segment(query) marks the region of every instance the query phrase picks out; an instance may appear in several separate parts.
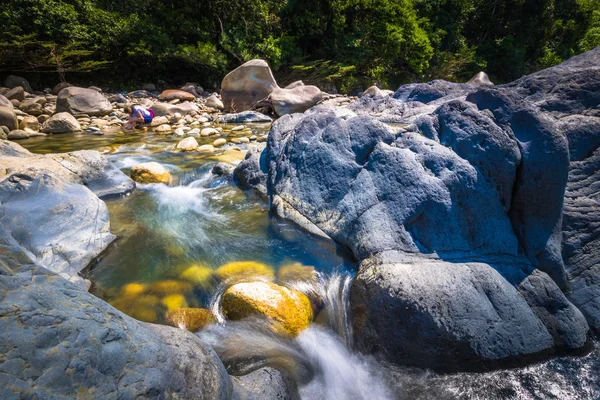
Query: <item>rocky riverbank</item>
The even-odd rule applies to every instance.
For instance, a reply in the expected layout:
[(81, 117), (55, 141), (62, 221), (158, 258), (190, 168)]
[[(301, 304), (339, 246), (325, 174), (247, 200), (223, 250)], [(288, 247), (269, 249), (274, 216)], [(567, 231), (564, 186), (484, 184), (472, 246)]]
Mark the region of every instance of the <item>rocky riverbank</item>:
[[(153, 87), (125, 94), (104, 94), (99, 88), (56, 87), (53, 94), (33, 91), (27, 82), (11, 76), (11, 88), (0, 89), (0, 126), (8, 140), (83, 131), (90, 135), (115, 132), (127, 118), (123, 106), (143, 103), (157, 115), (147, 131), (182, 138), (170, 151), (188, 155), (214, 153), (222, 157), (213, 172), (228, 176), (245, 189), (258, 191), (275, 214), (351, 253), (360, 264), (350, 292), (354, 342), (359, 350), (398, 365), (449, 371), (474, 371), (523, 364), (560, 353), (576, 354), (586, 350), (591, 336), (600, 329), (597, 177), (600, 140), (600, 48), (549, 69), (496, 88), (482, 75), (463, 85), (441, 81), (401, 86), (393, 95), (372, 87), (360, 99), (328, 95), (300, 81), (281, 89), (262, 59), (245, 63), (224, 78), (220, 94), (208, 93), (195, 85), (152, 93)], [(0, 398), (72, 396), (75, 392), (102, 398), (297, 398), (296, 384), (284, 373), (267, 368), (233, 379), (228, 375), (237, 365), (225, 365), (201, 339), (185, 330), (139, 322), (88, 293), (89, 283), (78, 274), (114, 240), (104, 199), (133, 193), (137, 184), (169, 184), (173, 180), (167, 168), (154, 162), (133, 165), (129, 177), (96, 151), (35, 155), (12, 141), (0, 140), (0, 328), (4, 339), (0, 344)], [(215, 272), (224, 287), (222, 315), (200, 316), (210, 324), (221, 318), (236, 320), (258, 314), (267, 317), (274, 332), (289, 339), (307, 327), (328, 299), (303, 287), (287, 288), (283, 277), (275, 284), (272, 270), (258, 283), (248, 283), (247, 269), (256, 269), (256, 263), (246, 269), (237, 264), (233, 275)], [(175, 326), (200, 313), (178, 300), (168, 316)], [(274, 121), (268, 135), (252, 135), (245, 124)], [(129, 288), (141, 293), (146, 290), (142, 285)], [(195, 280), (202, 268), (189, 272)], [(252, 144), (245, 153), (238, 145)]]
[[(440, 81), (402, 86), (392, 97), (365, 96), (347, 108), (315, 107), (305, 113), (285, 116), (274, 122), (265, 151), (249, 155), (235, 171), (240, 182), (250, 183), (269, 197), (273, 212), (350, 250), (361, 263), (352, 290), (354, 336), (359, 348), (397, 363), (447, 371), (476, 370), (518, 364), (563, 351), (585, 350), (591, 329), (597, 332), (599, 291), (598, 280), (598, 202), (595, 177), (598, 169), (600, 83), (600, 48), (505, 86), (478, 86)], [(402, 128), (393, 129), (381, 122), (402, 123)]]

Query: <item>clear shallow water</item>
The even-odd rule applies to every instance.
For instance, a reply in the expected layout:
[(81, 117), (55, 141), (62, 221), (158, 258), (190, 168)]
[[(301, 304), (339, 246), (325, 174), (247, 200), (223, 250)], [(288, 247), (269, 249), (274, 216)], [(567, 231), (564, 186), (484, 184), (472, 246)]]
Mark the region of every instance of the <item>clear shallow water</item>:
[[(307, 293), (317, 293), (324, 301), (325, 307), (316, 318), (315, 324), (293, 340), (282, 339), (256, 321), (213, 326), (199, 333), (217, 352), (232, 373), (243, 373), (266, 364), (288, 371), (296, 378), (303, 399), (556, 399), (600, 399), (600, 352), (597, 348), (585, 357), (560, 357), (528, 367), (484, 373), (441, 375), (418, 369), (390, 366), (353, 352), (348, 311), (348, 291), (351, 281), (352, 265), (340, 254), (324, 249), (318, 241), (290, 225), (271, 218), (264, 202), (210, 172), (219, 155), (184, 154), (171, 151), (180, 138), (140, 132), (94, 136), (86, 133), (49, 136), (18, 142), (36, 153), (64, 152), (85, 149), (105, 151), (112, 162), (127, 173), (132, 166), (141, 162), (156, 161), (166, 166), (175, 178), (171, 185), (143, 185), (129, 197), (108, 201), (112, 230), (119, 238), (86, 274), (94, 283), (94, 293), (136, 318), (161, 323), (167, 307), (162, 301), (169, 294), (181, 295), (189, 307), (205, 307), (218, 310), (219, 285), (213, 281), (190, 289), (185, 284), (173, 285), (191, 265), (213, 270), (231, 261), (253, 261), (265, 264), (277, 275), (282, 266), (299, 263), (322, 272), (316, 284), (298, 283), (292, 286)], [(196, 138), (200, 144), (212, 143), (215, 138)], [(161, 283), (160, 292), (141, 292)], [(263, 127), (253, 128), (255, 134), (265, 131)], [(126, 287), (135, 290), (124, 293)]]

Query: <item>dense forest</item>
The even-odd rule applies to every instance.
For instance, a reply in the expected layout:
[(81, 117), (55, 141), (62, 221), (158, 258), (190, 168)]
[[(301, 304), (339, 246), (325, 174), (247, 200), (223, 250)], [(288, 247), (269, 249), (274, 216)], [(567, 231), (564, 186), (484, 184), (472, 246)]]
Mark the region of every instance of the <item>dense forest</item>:
[(0, 9), (0, 75), (17, 72), (45, 85), (66, 81), (88, 80), (113, 87), (131, 88), (140, 83), (163, 81), (174, 84), (192, 80), (212, 88), (217, 87), (225, 72), (252, 58), (264, 58), (270, 63), (279, 81), (284, 83), (299, 78), (328, 90), (334, 85), (341, 91), (349, 91), (376, 83), (383, 87), (395, 88), (399, 83), (440, 78), (462, 82), (480, 70), (486, 70), (494, 82), (506, 82), (526, 74), (558, 63), (572, 56), (600, 45), (600, 0), (225, 0), (8, 0)]

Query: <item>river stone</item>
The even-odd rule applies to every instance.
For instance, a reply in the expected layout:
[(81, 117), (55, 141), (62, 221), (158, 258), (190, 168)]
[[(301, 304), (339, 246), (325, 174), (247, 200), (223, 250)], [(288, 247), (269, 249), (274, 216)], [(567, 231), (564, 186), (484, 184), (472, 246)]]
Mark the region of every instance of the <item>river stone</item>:
[(197, 98), (193, 94), (183, 90), (176, 90), (171, 89), (163, 91), (158, 97), (160, 101), (171, 101), (176, 99), (182, 101), (193, 101)]
[[(232, 391), (230, 378), (216, 355), (196, 336), (186, 331), (170, 327), (139, 322), (118, 311), (98, 298), (64, 280), (35, 267), (12, 262), (0, 272), (0, 329), (3, 333), (0, 349), (2, 355), (0, 381), (0, 398), (78, 398), (83, 393), (92, 398), (106, 399), (113, 398), (129, 399), (144, 398), (182, 398), (229, 399)], [(3, 257), (3, 266), (13, 260)]]
[(74, 86), (66, 82), (62, 82), (58, 84), (52, 89), (52, 93), (53, 95), (57, 95), (64, 89), (72, 86)]
[(25, 116), (19, 123), (20, 128), (23, 129), (30, 129), (34, 131), (39, 131), (40, 127), (40, 124), (38, 120), (39, 119), (34, 116)]
[[(352, 287), (351, 298), (355, 335), (359, 349), (384, 356), (395, 363), (445, 371), (467, 370), (478, 371), (503, 365), (509, 365), (511, 359), (518, 357), (526, 359), (566, 343), (555, 343), (554, 338), (572, 340), (570, 348), (581, 348), (587, 340), (587, 325), (582, 315), (564, 296), (551, 280), (546, 280), (555, 291), (539, 302), (521, 296), (519, 291), (509, 280), (523, 281), (530, 271), (515, 270), (515, 264), (455, 263), (417, 258), (401, 262), (367, 263), (362, 265)], [(559, 329), (564, 332), (550, 331), (548, 327), (557, 328), (554, 324), (545, 325), (537, 313), (539, 307), (563, 320)], [(529, 294), (544, 295), (544, 291), (532, 289)], [(557, 313), (556, 308), (565, 310)]]
[(492, 86), (494, 85), (491, 81), (486, 73), (482, 71), (478, 73), (470, 79), (467, 83), (468, 84), (479, 86)]
[(161, 124), (154, 129), (154, 131), (161, 133), (167, 133), (171, 132), (172, 128), (169, 124)]
[(116, 238), (110, 232), (108, 211), (105, 203), (84, 186), (67, 182), (52, 174), (32, 168), (23, 168), (10, 174), (0, 184), (0, 209), (1, 213), (0, 224), (6, 228), (4, 234), (10, 241), (14, 240), (18, 245), (33, 261), (86, 289), (88, 284), (77, 274), (83, 269)]
[(223, 162), (219, 162), (213, 167), (211, 171), (213, 175), (226, 177), (227, 179), (231, 178), (236, 167), (233, 165), (229, 163)]
[(304, 82), (302, 80), (298, 80), (291, 83), (284, 87), (286, 88), (283, 89), (293, 89), (302, 86), (304, 86)]
[(176, 113), (180, 113), (182, 115), (188, 115), (199, 112), (199, 109), (197, 105), (191, 102), (185, 102), (174, 105), (173, 104), (154, 102), (151, 108), (154, 112), (156, 116), (172, 116)]
[(79, 123), (70, 113), (66, 112), (62, 112), (54, 115), (44, 122), (42, 126), (41, 131), (45, 133), (67, 133), (81, 131), (81, 127)]
[(203, 128), (201, 132), (200, 133), (201, 136), (207, 136), (216, 135), (220, 133), (217, 129), (213, 128)]
[(305, 111), (321, 100), (322, 96), (321, 90), (315, 86), (308, 86), (304, 85), (289, 89), (276, 88), (271, 93), (270, 99), (276, 113), (280, 116), (293, 113), (300, 113)]
[(220, 139), (217, 139), (213, 142), (213, 146), (216, 147), (220, 147), (226, 144), (227, 142), (227, 140), (223, 138), (218, 138)]
[(312, 308), (307, 297), (301, 292), (271, 283), (265, 282), (244, 282), (235, 284), (227, 289), (223, 295), (221, 304), (224, 314), (231, 320), (239, 320), (254, 315), (261, 315), (277, 322), (277, 328), (292, 336), (296, 336), (301, 331), (309, 326), (312, 320)]
[(226, 110), (236, 112), (240, 112), (248, 110), (258, 102), (268, 97), (271, 92), (278, 87), (278, 86), (266, 61), (257, 59), (247, 62), (227, 74), (224, 78), (221, 84), (221, 91), (222, 101)]
[(210, 324), (216, 323), (216, 319), (210, 310), (199, 308), (180, 308), (167, 312), (165, 319), (170, 325), (193, 332), (197, 332), (206, 326)]
[(287, 373), (270, 367), (266, 367), (257, 370), (246, 375), (232, 377), (233, 389), (233, 398), (237, 400), (277, 400), (281, 399), (290, 400), (301, 400), (295, 380)]
[(148, 162), (146, 163), (138, 164), (132, 167), (130, 173), (131, 178), (137, 182), (146, 184), (149, 183), (163, 183), (170, 184), (171, 176), (168, 170), (166, 169), (160, 164), (156, 162)]
[(8, 99), (4, 96), (0, 94), (0, 107), (7, 107), (12, 109), (14, 106), (11, 100)]
[(216, 94), (213, 94), (206, 99), (206, 101), (205, 106), (210, 107), (221, 110), (224, 109), (224, 105), (222, 101), (218, 98)]
[(364, 91), (362, 95), (364, 96), (367, 95), (383, 96), (384, 95), (381, 90), (376, 86), (371, 86)]
[(16, 100), (21, 101), (25, 100), (25, 91), (23, 87), (19, 86), (16, 87), (8, 91), (5, 95), (6, 98), (10, 100)]
[(29, 134), (26, 131), (17, 129), (10, 132), (9, 133), (6, 137), (10, 140), (14, 140), (25, 139), (29, 138)]
[(181, 150), (185, 152), (193, 151), (197, 149), (198, 147), (198, 143), (195, 138), (191, 137), (187, 137), (179, 142), (176, 147), (179, 150)]
[(31, 93), (33, 92), (33, 90), (29, 83), (25, 78), (12, 75), (9, 75), (6, 79), (4, 85), (4, 86), (9, 88), (12, 89), (19, 86), (23, 88), (26, 92)]
[(0, 126), (6, 126), (10, 130), (14, 130), (18, 128), (18, 121), (15, 112), (12, 107), (8, 107), (0, 106)]
[(202, 145), (197, 148), (197, 151), (201, 153), (214, 153), (215, 151), (215, 149), (213, 145), (209, 144), (204, 144), (206, 145)]
[(249, 149), (243, 161), (235, 168), (234, 175), (237, 184), (243, 189), (254, 189), (264, 196), (267, 196), (267, 159), (265, 149), (266, 145), (264, 144)]
[(71, 86), (63, 89), (58, 95), (56, 106), (56, 112), (68, 112), (75, 115), (80, 114), (86, 114), (89, 116), (103, 116), (112, 112), (113, 110), (111, 103), (104, 97), (104, 95), (95, 90)]
[(253, 123), (268, 122), (272, 122), (272, 118), (258, 112), (254, 111), (245, 111), (240, 113), (230, 114), (226, 114), (218, 117), (221, 123)]

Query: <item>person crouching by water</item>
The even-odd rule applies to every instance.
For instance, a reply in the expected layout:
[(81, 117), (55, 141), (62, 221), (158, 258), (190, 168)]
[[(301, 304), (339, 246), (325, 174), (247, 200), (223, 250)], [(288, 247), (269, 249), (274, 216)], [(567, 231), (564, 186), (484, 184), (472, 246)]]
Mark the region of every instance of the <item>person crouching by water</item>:
[(154, 117), (154, 113), (151, 109), (147, 109), (140, 105), (136, 105), (132, 106), (126, 106), (124, 109), (125, 112), (129, 114), (129, 119), (125, 127), (125, 130), (130, 130), (134, 129), (137, 123), (146, 124), (150, 124)]

